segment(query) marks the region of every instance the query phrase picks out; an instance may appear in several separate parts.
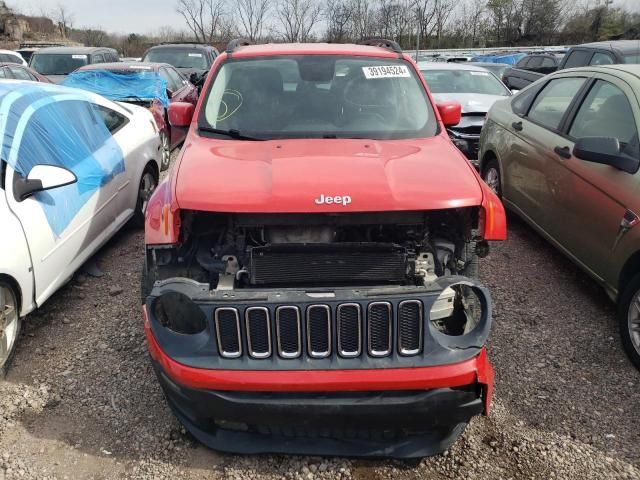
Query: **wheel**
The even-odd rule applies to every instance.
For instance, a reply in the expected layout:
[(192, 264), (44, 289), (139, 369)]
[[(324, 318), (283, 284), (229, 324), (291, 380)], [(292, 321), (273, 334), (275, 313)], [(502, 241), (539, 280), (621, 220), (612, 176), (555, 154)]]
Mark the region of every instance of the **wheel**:
[(169, 135), (164, 131), (160, 133), (161, 147), (161, 171), (165, 171), (169, 168), (171, 160), (171, 151)]
[(622, 342), (624, 349), (632, 363), (640, 370), (640, 274), (637, 274), (629, 283), (621, 296), (618, 311), (618, 319)]
[(139, 186), (136, 206), (134, 215), (132, 221), (133, 225), (138, 228), (143, 228), (145, 221), (145, 214), (148, 202), (151, 196), (158, 184), (158, 177), (153, 166), (150, 164), (145, 167), (142, 175)]
[(498, 163), (496, 159), (491, 159), (487, 164), (484, 169), (483, 174), (483, 179), (488, 186), (494, 191), (498, 197), (501, 197), (502, 189), (501, 184), (500, 173), (500, 169)]
[(0, 281), (0, 377), (4, 377), (13, 355), (21, 327), (21, 320), (19, 316), (17, 297), (13, 287), (6, 282)]

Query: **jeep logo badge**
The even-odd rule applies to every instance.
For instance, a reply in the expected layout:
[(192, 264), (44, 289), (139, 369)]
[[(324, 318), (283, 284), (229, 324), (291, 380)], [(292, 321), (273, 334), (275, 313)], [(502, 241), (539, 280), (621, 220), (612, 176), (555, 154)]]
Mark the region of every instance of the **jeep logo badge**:
[(346, 206), (352, 203), (352, 199), (349, 195), (326, 196), (323, 194), (321, 194), (320, 197), (314, 200), (317, 205), (322, 205), (339, 204), (343, 206)]

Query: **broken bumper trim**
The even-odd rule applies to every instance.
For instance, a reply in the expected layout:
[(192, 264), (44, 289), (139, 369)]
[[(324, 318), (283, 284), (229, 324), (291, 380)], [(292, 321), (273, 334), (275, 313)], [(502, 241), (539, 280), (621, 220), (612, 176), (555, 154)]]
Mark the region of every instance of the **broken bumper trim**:
[(156, 340), (149, 324), (146, 308), (143, 308), (147, 341), (151, 357), (171, 380), (184, 387), (195, 389), (256, 392), (321, 392), (344, 391), (374, 391), (449, 388), (479, 384), (484, 392), (485, 413), (488, 413), (493, 389), (494, 373), (485, 348), (481, 349), (478, 355), (466, 361), (447, 365), (409, 368), (366, 369), (348, 370), (271, 370), (215, 370), (190, 367), (175, 361), (164, 352)]
[(442, 366), (364, 370), (284, 371), (251, 371), (198, 369), (180, 364), (166, 355), (156, 341), (146, 319), (145, 312), (145, 329), (153, 365), (172, 411), (181, 422), (200, 442), (216, 450), (244, 454), (267, 453), (413, 458), (434, 455), (447, 449), (456, 440), (472, 417), (489, 411), (493, 387), (494, 373), (484, 348), (476, 357), (463, 362)]

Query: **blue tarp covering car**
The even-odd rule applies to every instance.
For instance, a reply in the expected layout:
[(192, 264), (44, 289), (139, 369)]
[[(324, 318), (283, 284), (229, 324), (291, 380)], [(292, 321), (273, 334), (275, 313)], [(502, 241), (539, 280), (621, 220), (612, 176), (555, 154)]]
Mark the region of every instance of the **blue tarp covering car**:
[(68, 75), (62, 84), (69, 87), (78, 88), (98, 94), (113, 101), (127, 101), (136, 100), (151, 101), (155, 99), (159, 100), (166, 109), (170, 103), (167, 92), (167, 83), (157, 72), (145, 70), (116, 72), (105, 70), (93, 70), (77, 71)]
[(2, 158), (19, 174), (26, 177), (34, 166), (40, 164), (60, 166), (72, 171), (77, 178), (77, 183), (54, 189), (36, 193), (34, 197), (42, 207), (52, 232), (57, 236), (61, 234), (92, 195), (125, 170), (123, 152), (107, 128), (95, 95), (88, 92), (50, 84), (16, 81), (0, 82), (0, 136)]
[(483, 55), (474, 57), (469, 61), (474, 62), (499, 63), (513, 65), (517, 63), (520, 59), (526, 55), (526, 53), (519, 52), (521, 53), (516, 53), (501, 55)]

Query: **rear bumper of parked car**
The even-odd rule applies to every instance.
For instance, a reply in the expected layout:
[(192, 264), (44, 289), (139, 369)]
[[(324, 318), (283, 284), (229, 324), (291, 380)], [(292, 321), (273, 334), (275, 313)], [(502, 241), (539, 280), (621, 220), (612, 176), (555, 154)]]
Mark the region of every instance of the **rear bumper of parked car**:
[(175, 361), (163, 351), (153, 334), (145, 310), (145, 330), (153, 365), (172, 410), (187, 429), (202, 443), (217, 450), (239, 453), (276, 453), (413, 458), (432, 455), (444, 451), (453, 443), (472, 417), (489, 411), (493, 387), (494, 374), (485, 349), (469, 360), (448, 365), (408, 368), (298, 371), (264, 371), (213, 370), (190, 367)]

